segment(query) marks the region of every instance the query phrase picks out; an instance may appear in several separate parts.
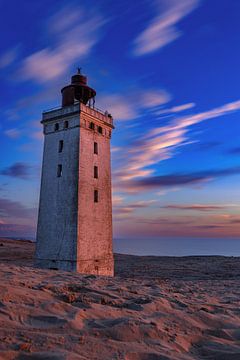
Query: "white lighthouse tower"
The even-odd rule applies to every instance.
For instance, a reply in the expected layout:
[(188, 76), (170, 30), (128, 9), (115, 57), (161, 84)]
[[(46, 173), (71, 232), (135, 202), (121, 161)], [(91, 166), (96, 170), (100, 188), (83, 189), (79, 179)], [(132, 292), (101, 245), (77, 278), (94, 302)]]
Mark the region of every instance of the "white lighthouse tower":
[(112, 247), (112, 210), (111, 187), (110, 146), (111, 133), (113, 128), (113, 119), (108, 113), (104, 113), (94, 107), (96, 91), (87, 85), (87, 78), (79, 72), (71, 78), (71, 84), (62, 89), (62, 107), (44, 112), (42, 120), (44, 135), (44, 146), (37, 237), (35, 260), (36, 265), (43, 268), (51, 268), (77, 272), (112, 276), (114, 272), (114, 267)]

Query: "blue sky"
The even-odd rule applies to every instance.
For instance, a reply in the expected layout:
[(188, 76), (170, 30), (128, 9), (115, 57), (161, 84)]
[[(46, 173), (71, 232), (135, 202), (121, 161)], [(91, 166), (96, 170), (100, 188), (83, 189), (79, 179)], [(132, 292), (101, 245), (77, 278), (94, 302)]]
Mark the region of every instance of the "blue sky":
[(87, 1), (67, 1), (45, 0), (38, 2), (24, 0), (20, 2), (0, 0), (0, 31), (2, 35), (0, 46), (0, 76), (1, 86), (0, 109), (1, 116), (0, 131), (1, 150), (0, 171), (0, 236), (35, 237), (43, 138), (40, 123), (42, 110), (60, 105), (60, 89), (68, 83), (77, 66), (81, 66), (89, 80), (89, 84), (97, 90), (96, 107), (110, 110), (115, 120), (115, 129), (112, 141), (112, 153), (114, 236), (127, 238), (171, 236), (188, 237), (240, 237), (240, 189), (239, 185), (240, 175), (240, 73), (238, 69), (240, 61), (239, 41), (240, 27), (239, 21), (240, 3), (235, 0), (162, 0), (150, 1), (146, 0), (113, 2), (109, 0)]

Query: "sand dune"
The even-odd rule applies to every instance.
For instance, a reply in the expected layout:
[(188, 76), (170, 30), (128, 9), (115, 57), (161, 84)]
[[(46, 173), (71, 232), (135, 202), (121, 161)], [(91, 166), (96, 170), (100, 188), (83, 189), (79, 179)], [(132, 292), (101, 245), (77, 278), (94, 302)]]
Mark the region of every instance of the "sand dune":
[(51, 270), (34, 269), (32, 262), (34, 243), (1, 239), (0, 244), (0, 359), (73, 360), (77, 359), (106, 360), (111, 359), (134, 360), (204, 359), (235, 360), (240, 359), (240, 259), (219, 257), (187, 257), (183, 258), (149, 257), (140, 257), (124, 255), (116, 255), (116, 278), (110, 278), (82, 275)]

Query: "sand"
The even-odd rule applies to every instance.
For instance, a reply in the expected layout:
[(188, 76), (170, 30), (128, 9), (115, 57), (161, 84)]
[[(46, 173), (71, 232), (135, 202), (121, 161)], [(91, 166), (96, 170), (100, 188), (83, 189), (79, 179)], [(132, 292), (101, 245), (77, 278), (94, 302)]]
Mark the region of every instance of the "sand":
[(34, 244), (30, 242), (0, 239), (0, 359), (72, 360), (79, 359), (103, 360), (114, 359), (137, 360), (202, 359), (236, 360), (240, 358), (240, 259), (224, 257), (140, 257), (125, 255), (116, 255), (116, 277), (112, 278), (90, 276), (51, 270), (41, 270), (33, 267), (33, 259)]

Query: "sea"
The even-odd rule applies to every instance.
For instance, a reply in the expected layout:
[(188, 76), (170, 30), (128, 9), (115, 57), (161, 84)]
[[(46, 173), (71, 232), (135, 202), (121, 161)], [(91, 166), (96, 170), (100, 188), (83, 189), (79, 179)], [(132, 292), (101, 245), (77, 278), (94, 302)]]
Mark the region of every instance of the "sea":
[[(145, 256), (151, 255), (156, 256), (212, 256), (216, 255), (223, 256), (234, 256), (236, 257), (240, 256), (240, 238), (205, 238), (171, 237), (165, 237), (143, 238), (139, 237), (137, 238), (113, 238), (113, 249), (115, 253)], [(36, 241), (34, 237), (27, 237), (23, 238), (15, 237), (11, 237), (11, 239), (23, 240), (27, 239), (34, 242)]]
[(114, 239), (113, 244), (114, 252), (117, 253), (137, 255), (173, 256), (210, 256), (214, 255), (229, 256), (240, 256), (240, 238), (203, 238), (160, 237), (156, 238), (118, 238)]

